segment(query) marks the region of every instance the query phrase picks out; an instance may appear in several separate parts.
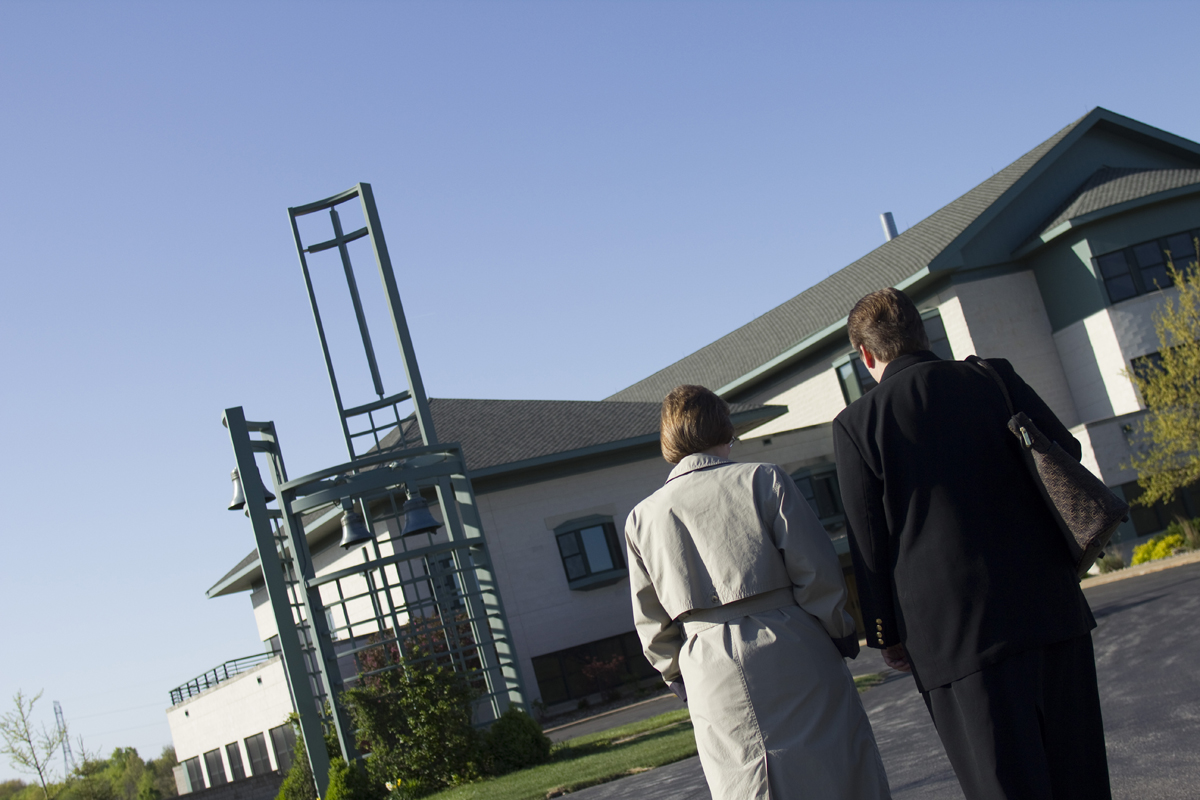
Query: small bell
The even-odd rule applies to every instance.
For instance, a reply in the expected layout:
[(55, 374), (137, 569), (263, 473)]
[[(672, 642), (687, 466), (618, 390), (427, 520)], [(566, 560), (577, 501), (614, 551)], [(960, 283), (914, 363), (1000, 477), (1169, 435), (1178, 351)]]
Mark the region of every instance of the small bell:
[[(228, 507), (230, 511), (240, 510), (244, 508), (246, 500), (242, 483), (237, 469), (232, 469), (232, 480), (234, 488), (233, 497)], [(274, 500), (275, 496), (263, 484), (264, 498), (264, 502), (268, 503)], [(262, 483), (260, 476), (260, 486)]]
[(427, 501), (418, 493), (411, 493), (403, 506), (404, 522), (400, 536), (405, 537), (426, 533), (431, 533), (441, 526), (429, 511)]
[(375, 536), (365, 523), (363, 516), (351, 507), (343, 511), (341, 522), (343, 533), (340, 543), (341, 547), (347, 549), (358, 544), (373, 540)]

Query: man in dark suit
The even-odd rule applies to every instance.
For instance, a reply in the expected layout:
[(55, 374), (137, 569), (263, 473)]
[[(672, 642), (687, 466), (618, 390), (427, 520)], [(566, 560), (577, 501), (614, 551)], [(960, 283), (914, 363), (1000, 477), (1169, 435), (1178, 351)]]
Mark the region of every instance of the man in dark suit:
[[(931, 351), (918, 310), (904, 293), (888, 288), (862, 298), (849, 314), (849, 338), (879, 385), (846, 408), (832, 423), (836, 457), (868, 645), (881, 649), (888, 666), (913, 673), (966, 797), (1028, 800), (1111, 797), (1090, 630), (1096, 624), (1081, 590), (1065, 542), (1024, 464), (1018, 442), (1006, 428), (1009, 412), (999, 388), (981, 366), (940, 359)], [(988, 361), (1005, 380), (1015, 408), (1026, 413), (1048, 437), (1079, 459), (1082, 448), (1042, 400), (1002, 358)]]

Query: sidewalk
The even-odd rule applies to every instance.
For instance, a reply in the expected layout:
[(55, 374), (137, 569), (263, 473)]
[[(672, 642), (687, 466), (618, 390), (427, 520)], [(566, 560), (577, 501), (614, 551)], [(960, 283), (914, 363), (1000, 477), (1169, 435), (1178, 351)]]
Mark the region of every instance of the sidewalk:
[[(1200, 752), (1193, 744), (1200, 740), (1200, 675), (1193, 668), (1200, 660), (1200, 639), (1192, 633), (1200, 613), (1200, 554), (1185, 554), (1084, 581), (1082, 585), (1100, 626), (1093, 632), (1114, 798), (1180, 800), (1195, 797), (1200, 780)], [(863, 695), (896, 800), (962, 800), (962, 794), (922, 701), (908, 674), (890, 673), (886, 682)], [(633, 796), (643, 800), (707, 800), (709, 795), (697, 757), (577, 792), (579, 800), (613, 800)], [(858, 658), (865, 672), (884, 672), (878, 653), (869, 650)]]

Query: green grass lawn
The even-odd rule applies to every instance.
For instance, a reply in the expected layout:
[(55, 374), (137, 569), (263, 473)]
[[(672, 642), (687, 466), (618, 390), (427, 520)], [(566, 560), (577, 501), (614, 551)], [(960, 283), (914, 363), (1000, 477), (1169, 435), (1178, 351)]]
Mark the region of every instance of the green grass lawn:
[(881, 673), (872, 673), (858, 676), (853, 679), (860, 694), (865, 692), (869, 689), (882, 683), (885, 676)]
[(554, 790), (573, 791), (690, 757), (697, 752), (690, 719), (686, 708), (628, 725), (569, 740), (556, 747), (551, 761), (540, 766), (492, 779), (450, 789), (431, 796), (439, 800), (464, 800), (476, 798), (492, 800), (541, 800)]
[[(688, 710), (680, 709), (624, 726), (568, 740), (556, 746), (549, 763), (504, 776), (453, 788), (430, 796), (430, 800), (543, 800), (556, 791), (566, 793), (688, 758), (697, 752)], [(854, 681), (860, 693), (882, 682), (882, 673), (857, 676)]]

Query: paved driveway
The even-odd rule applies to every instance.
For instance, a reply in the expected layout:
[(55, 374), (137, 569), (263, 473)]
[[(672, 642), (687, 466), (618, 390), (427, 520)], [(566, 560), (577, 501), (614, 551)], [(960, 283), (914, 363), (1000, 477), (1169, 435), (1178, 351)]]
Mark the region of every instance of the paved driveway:
[[(1099, 624), (1094, 636), (1114, 797), (1120, 799), (1189, 800), (1200, 796), (1200, 632), (1200, 564), (1191, 564), (1084, 590)], [(892, 672), (885, 683), (863, 696), (886, 765), (894, 797), (900, 800), (959, 800), (963, 798), (924, 706), (909, 677)], [(573, 794), (580, 800), (602, 800), (631, 797), (640, 800), (710, 798), (697, 758), (691, 759)], [(853, 673), (878, 671), (883, 666), (876, 651), (866, 651), (853, 665)]]

